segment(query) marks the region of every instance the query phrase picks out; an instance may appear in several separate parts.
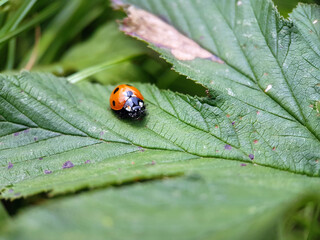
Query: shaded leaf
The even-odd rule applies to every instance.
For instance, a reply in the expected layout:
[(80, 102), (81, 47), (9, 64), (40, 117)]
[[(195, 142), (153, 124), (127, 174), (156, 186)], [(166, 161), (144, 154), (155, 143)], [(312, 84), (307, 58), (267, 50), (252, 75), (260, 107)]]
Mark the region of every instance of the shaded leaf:
[(5, 225), (7, 220), (8, 220), (8, 215), (1, 202), (0, 205), (0, 233), (1, 231), (2, 230), (4, 225)]
[[(37, 207), (33, 207), (23, 212), (10, 224), (6, 224), (6, 231), (2, 234), (8, 239), (34, 239), (35, 234), (40, 239), (86, 239), (90, 238), (103, 239), (107, 236), (111, 239), (244, 239), (290, 239), (300, 239), (305, 234), (310, 234), (307, 228), (297, 229), (287, 228), (285, 218), (298, 216), (296, 211), (309, 203), (319, 204), (319, 194), (315, 194), (319, 190), (320, 179), (303, 176), (254, 165), (241, 166), (240, 162), (215, 159), (204, 159), (199, 158), (178, 162), (168, 162), (149, 166), (146, 168), (164, 168), (183, 169), (190, 173), (187, 177), (151, 182), (92, 192), (50, 201)], [(313, 191), (313, 197), (300, 194), (309, 191)], [(309, 219), (306, 215), (306, 220), (312, 220), (312, 214)], [(312, 239), (317, 239), (317, 235)]]
[(277, 7), (279, 11), (283, 16), (288, 17), (288, 14), (292, 12), (292, 10), (296, 7), (299, 2), (308, 3), (318, 3), (319, 5), (319, 1), (317, 0), (299, 0), (274, 0), (274, 2)]

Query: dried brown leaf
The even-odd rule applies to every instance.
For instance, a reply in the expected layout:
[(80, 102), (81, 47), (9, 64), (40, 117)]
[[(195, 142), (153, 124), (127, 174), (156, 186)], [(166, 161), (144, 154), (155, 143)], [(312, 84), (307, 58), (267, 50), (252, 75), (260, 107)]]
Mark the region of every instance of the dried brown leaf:
[[(146, 11), (137, 8), (133, 6), (127, 6), (126, 10), (128, 17), (122, 21), (121, 30), (125, 32), (126, 34), (137, 37), (146, 41), (158, 47), (169, 49), (174, 57), (175, 57), (179, 60), (192, 60), (196, 58), (209, 59), (216, 62), (220, 63), (224, 63), (221, 59), (204, 49), (195, 42), (182, 34), (173, 27), (158, 17)], [(119, 2), (114, 2), (114, 5), (119, 6)]]

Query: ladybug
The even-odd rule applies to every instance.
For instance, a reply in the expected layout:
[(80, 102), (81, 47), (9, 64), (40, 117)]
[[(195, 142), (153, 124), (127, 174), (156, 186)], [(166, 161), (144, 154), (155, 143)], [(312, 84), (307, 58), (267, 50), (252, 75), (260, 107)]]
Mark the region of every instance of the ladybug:
[(127, 118), (138, 119), (142, 118), (145, 114), (145, 111), (144, 98), (138, 89), (130, 85), (126, 84), (124, 84), (117, 86), (112, 92), (112, 93), (110, 97), (110, 106), (112, 110), (116, 113), (122, 118)]

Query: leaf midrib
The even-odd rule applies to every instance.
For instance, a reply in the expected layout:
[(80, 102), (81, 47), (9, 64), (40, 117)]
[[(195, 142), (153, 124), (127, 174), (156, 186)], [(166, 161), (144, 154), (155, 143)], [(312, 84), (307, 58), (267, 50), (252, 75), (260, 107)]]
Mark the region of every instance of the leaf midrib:
[[(13, 107), (24, 116), (29, 120), (36, 125), (36, 127), (26, 126), (25, 124), (17, 123), (12, 121), (8, 121), (6, 122), (18, 124), (22, 126), (24, 126), (28, 129), (29, 128), (37, 129), (37, 128), (49, 131), (60, 134), (66, 136), (85, 137), (91, 138), (97, 140), (107, 142), (121, 143), (130, 145), (131, 144), (137, 146), (139, 145), (134, 144), (128, 139), (121, 135), (119, 135), (122, 138), (128, 141), (128, 143), (112, 140), (107, 141), (107, 140), (96, 138), (85, 133), (87, 135), (86, 136), (74, 134), (68, 134), (58, 131), (46, 128), (42, 126), (39, 126), (35, 123), (19, 109), (6, 99), (0, 96), (0, 97)], [(171, 151), (178, 151), (178, 150), (162, 148), (155, 148), (147, 147), (150, 149), (166, 150)], [(51, 109), (54, 113), (68, 123), (64, 118), (57, 113), (55, 112)], [(32, 98), (39, 102), (38, 100), (37, 100), (27, 92), (23, 91), (26, 93)], [(172, 144), (182, 149), (182, 148), (175, 144), (174, 142), (170, 141)], [(14, 84), (18, 89), (25, 90), (21, 88), (21, 87)], [(50, 108), (41, 102), (40, 103), (44, 106)], [(112, 132), (114, 131), (107, 127), (106, 128)], [(158, 134), (157, 135), (162, 138), (163, 138), (163, 137)], [(144, 146), (140, 147), (146, 148), (148, 148)], [(168, 140), (170, 140), (165, 138), (163, 139)], [(102, 124), (100, 121), (98, 123)], [(148, 130), (152, 130), (150, 129), (148, 128)], [(114, 133), (117, 135), (118, 137), (118, 134)], [(76, 108), (79, 110), (81, 109)], [(47, 140), (50, 139), (49, 137)], [(70, 123), (69, 124), (72, 126)], [(79, 128), (74, 128), (77, 129)], [(2, 151), (1, 149), (0, 152)]]
[[(107, 141), (103, 139), (96, 138), (90, 135), (75, 127), (75, 129), (77, 129), (85, 134), (87, 136), (69, 134), (65, 134), (65, 133), (46, 128), (42, 126), (41, 127), (39, 126), (17, 108), (10, 102), (7, 99), (3, 98), (5, 101), (16, 109), (28, 119), (34, 123), (37, 127), (34, 127), (26, 126), (26, 128), (37, 128), (61, 134), (65, 136), (87, 137), (97, 140), (103, 141), (106, 142), (123, 143), (124, 142), (113, 141)], [(178, 147), (183, 150), (183, 151), (161, 148), (156, 148), (141, 146), (141, 147), (149, 149), (152, 149), (172, 151), (186, 152), (193, 155), (200, 157), (222, 158), (230, 160), (243, 161), (243, 159), (234, 159), (228, 158), (224, 156), (214, 156), (202, 155), (195, 153), (191, 153), (185, 149), (168, 139), (156, 133), (159, 137), (163, 138), (168, 141), (169, 141), (174, 145)], [(168, 112), (161, 108), (161, 110), (172, 116), (174, 118), (185, 124), (197, 129), (208, 134), (233, 147), (241, 152), (246, 158), (247, 156), (248, 155), (244, 153), (241, 149), (234, 145), (225, 141), (210, 133), (201, 129), (191, 125), (183, 121), (178, 117), (174, 116)], [(62, 119), (72, 126), (74, 126), (74, 125), (68, 122), (59, 114), (54, 111), (54, 110), (43, 103), (37, 100), (37, 99), (24, 89), (21, 88), (20, 85), (17, 85), (12, 82), (11, 82), (14, 86), (21, 90), (22, 90), (30, 97), (49, 109)], [(125, 144), (132, 144), (136, 146), (139, 146), (135, 144), (134, 144), (128, 139), (127, 139), (121, 135), (118, 135), (130, 142)], [(148, 103), (152, 104), (156, 106), (156, 105), (151, 102)], [(113, 132), (109, 127), (108, 130), (112, 131)], [(151, 131), (150, 127), (147, 129)], [(151, 90), (151, 94), (153, 94), (152, 92)], [(19, 123), (19, 125), (23, 125), (21, 124)], [(81, 109), (76, 108), (79, 110)], [(51, 138), (46, 139), (47, 140)], [(102, 124), (100, 121), (99, 122)]]
[[(157, 105), (151, 102), (146, 100), (149, 103), (159, 108), (164, 112), (174, 118), (179, 120), (180, 122), (198, 130), (207, 134), (219, 140), (224, 143), (229, 145), (241, 152), (243, 155), (243, 156), (247, 158), (248, 156), (240, 147), (236, 146), (233, 144), (226, 141), (215, 135), (208, 131), (206, 131), (196, 126), (190, 124), (186, 122), (179, 118), (177, 113), (173, 105), (169, 100), (166, 95), (165, 95), (168, 101), (171, 105), (175, 112), (176, 112), (177, 116), (175, 116), (169, 112), (162, 108), (160, 104)], [(200, 157), (206, 157), (217, 158), (230, 159), (222, 155), (221, 157), (213, 155), (212, 156), (195, 154), (196, 153), (191, 153), (184, 149), (188, 153), (196, 155)], [(191, 106), (197, 111), (198, 111), (201, 116), (201, 112), (186, 101), (184, 99), (180, 98), (181, 99)], [(148, 91), (153, 95), (154, 99), (155, 97), (152, 92), (153, 91)], [(237, 159), (237, 161), (243, 161), (243, 159)], [(206, 124), (208, 123), (206, 122), (208, 121), (204, 120)], [(238, 135), (236, 133), (236, 135), (238, 139)], [(179, 147), (183, 149), (180, 145)]]
[[(151, 147), (139, 146), (148, 149), (171, 151), (185, 152), (192, 155), (200, 157), (211, 158), (216, 158), (229, 160), (245, 162), (244, 161), (243, 159), (234, 158), (230, 158), (225, 156), (209, 155), (202, 155), (195, 153), (191, 153), (185, 149), (168, 139), (163, 137), (157, 133), (155, 132), (158, 136), (170, 142), (181, 149), (182, 149), (182, 151), (178, 150), (162, 148), (155, 148)], [(203, 132), (208, 134), (216, 138), (222, 142), (228, 144), (242, 153), (245, 158), (247, 158), (247, 155), (243, 150), (232, 144), (227, 142), (220, 138), (208, 132), (189, 124), (178, 117), (173, 115), (162, 108), (160, 107), (162, 111), (166, 113), (172, 117), (189, 126)], [(65, 136), (87, 137), (93, 139), (105, 142), (112, 142), (121, 144), (134, 145), (138, 147), (138, 145), (134, 144), (129, 140), (126, 140), (129, 142), (127, 143), (115, 141), (109, 141), (102, 139), (96, 138), (92, 136), (86, 134), (86, 136), (69, 134), (66, 134), (62, 132), (56, 131), (42, 127), (37, 126), (39, 127), (33, 127), (25, 126), (28, 128), (37, 128), (61, 134)], [(36, 99), (23, 89), (21, 87), (14, 84), (17, 88), (22, 90), (26, 93), (31, 97), (36, 100)], [(159, 107), (159, 106), (149, 101), (146, 101), (149, 103), (157, 107)], [(11, 106), (15, 107), (20, 113), (20, 110), (18, 109), (13, 105), (5, 99)], [(271, 166), (258, 163), (259, 165), (266, 166)], [(26, 115), (21, 112), (25, 117), (29, 119)], [(46, 107), (47, 107), (44, 103), (40, 103)], [(148, 91), (153, 95), (154, 96), (152, 91)], [(55, 112), (55, 114), (56, 114), (61, 117), (60, 115)], [(152, 129), (148, 128), (148, 130), (152, 131)], [(190, 105), (189, 103), (185, 101), (188, 105)], [(49, 140), (51, 138), (49, 138), (45, 140)], [(123, 138), (122, 134), (120, 136)], [(99, 122), (102, 124), (100, 121)]]

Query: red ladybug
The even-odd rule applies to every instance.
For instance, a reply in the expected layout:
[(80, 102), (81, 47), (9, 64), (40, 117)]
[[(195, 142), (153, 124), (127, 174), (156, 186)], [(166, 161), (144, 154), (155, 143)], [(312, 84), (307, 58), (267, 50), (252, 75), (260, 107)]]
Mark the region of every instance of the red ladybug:
[(112, 110), (117, 113), (120, 117), (125, 118), (129, 118), (138, 119), (142, 118), (145, 114), (144, 98), (138, 89), (130, 85), (126, 84), (123, 84), (116, 87), (111, 94), (110, 99), (110, 106)]

